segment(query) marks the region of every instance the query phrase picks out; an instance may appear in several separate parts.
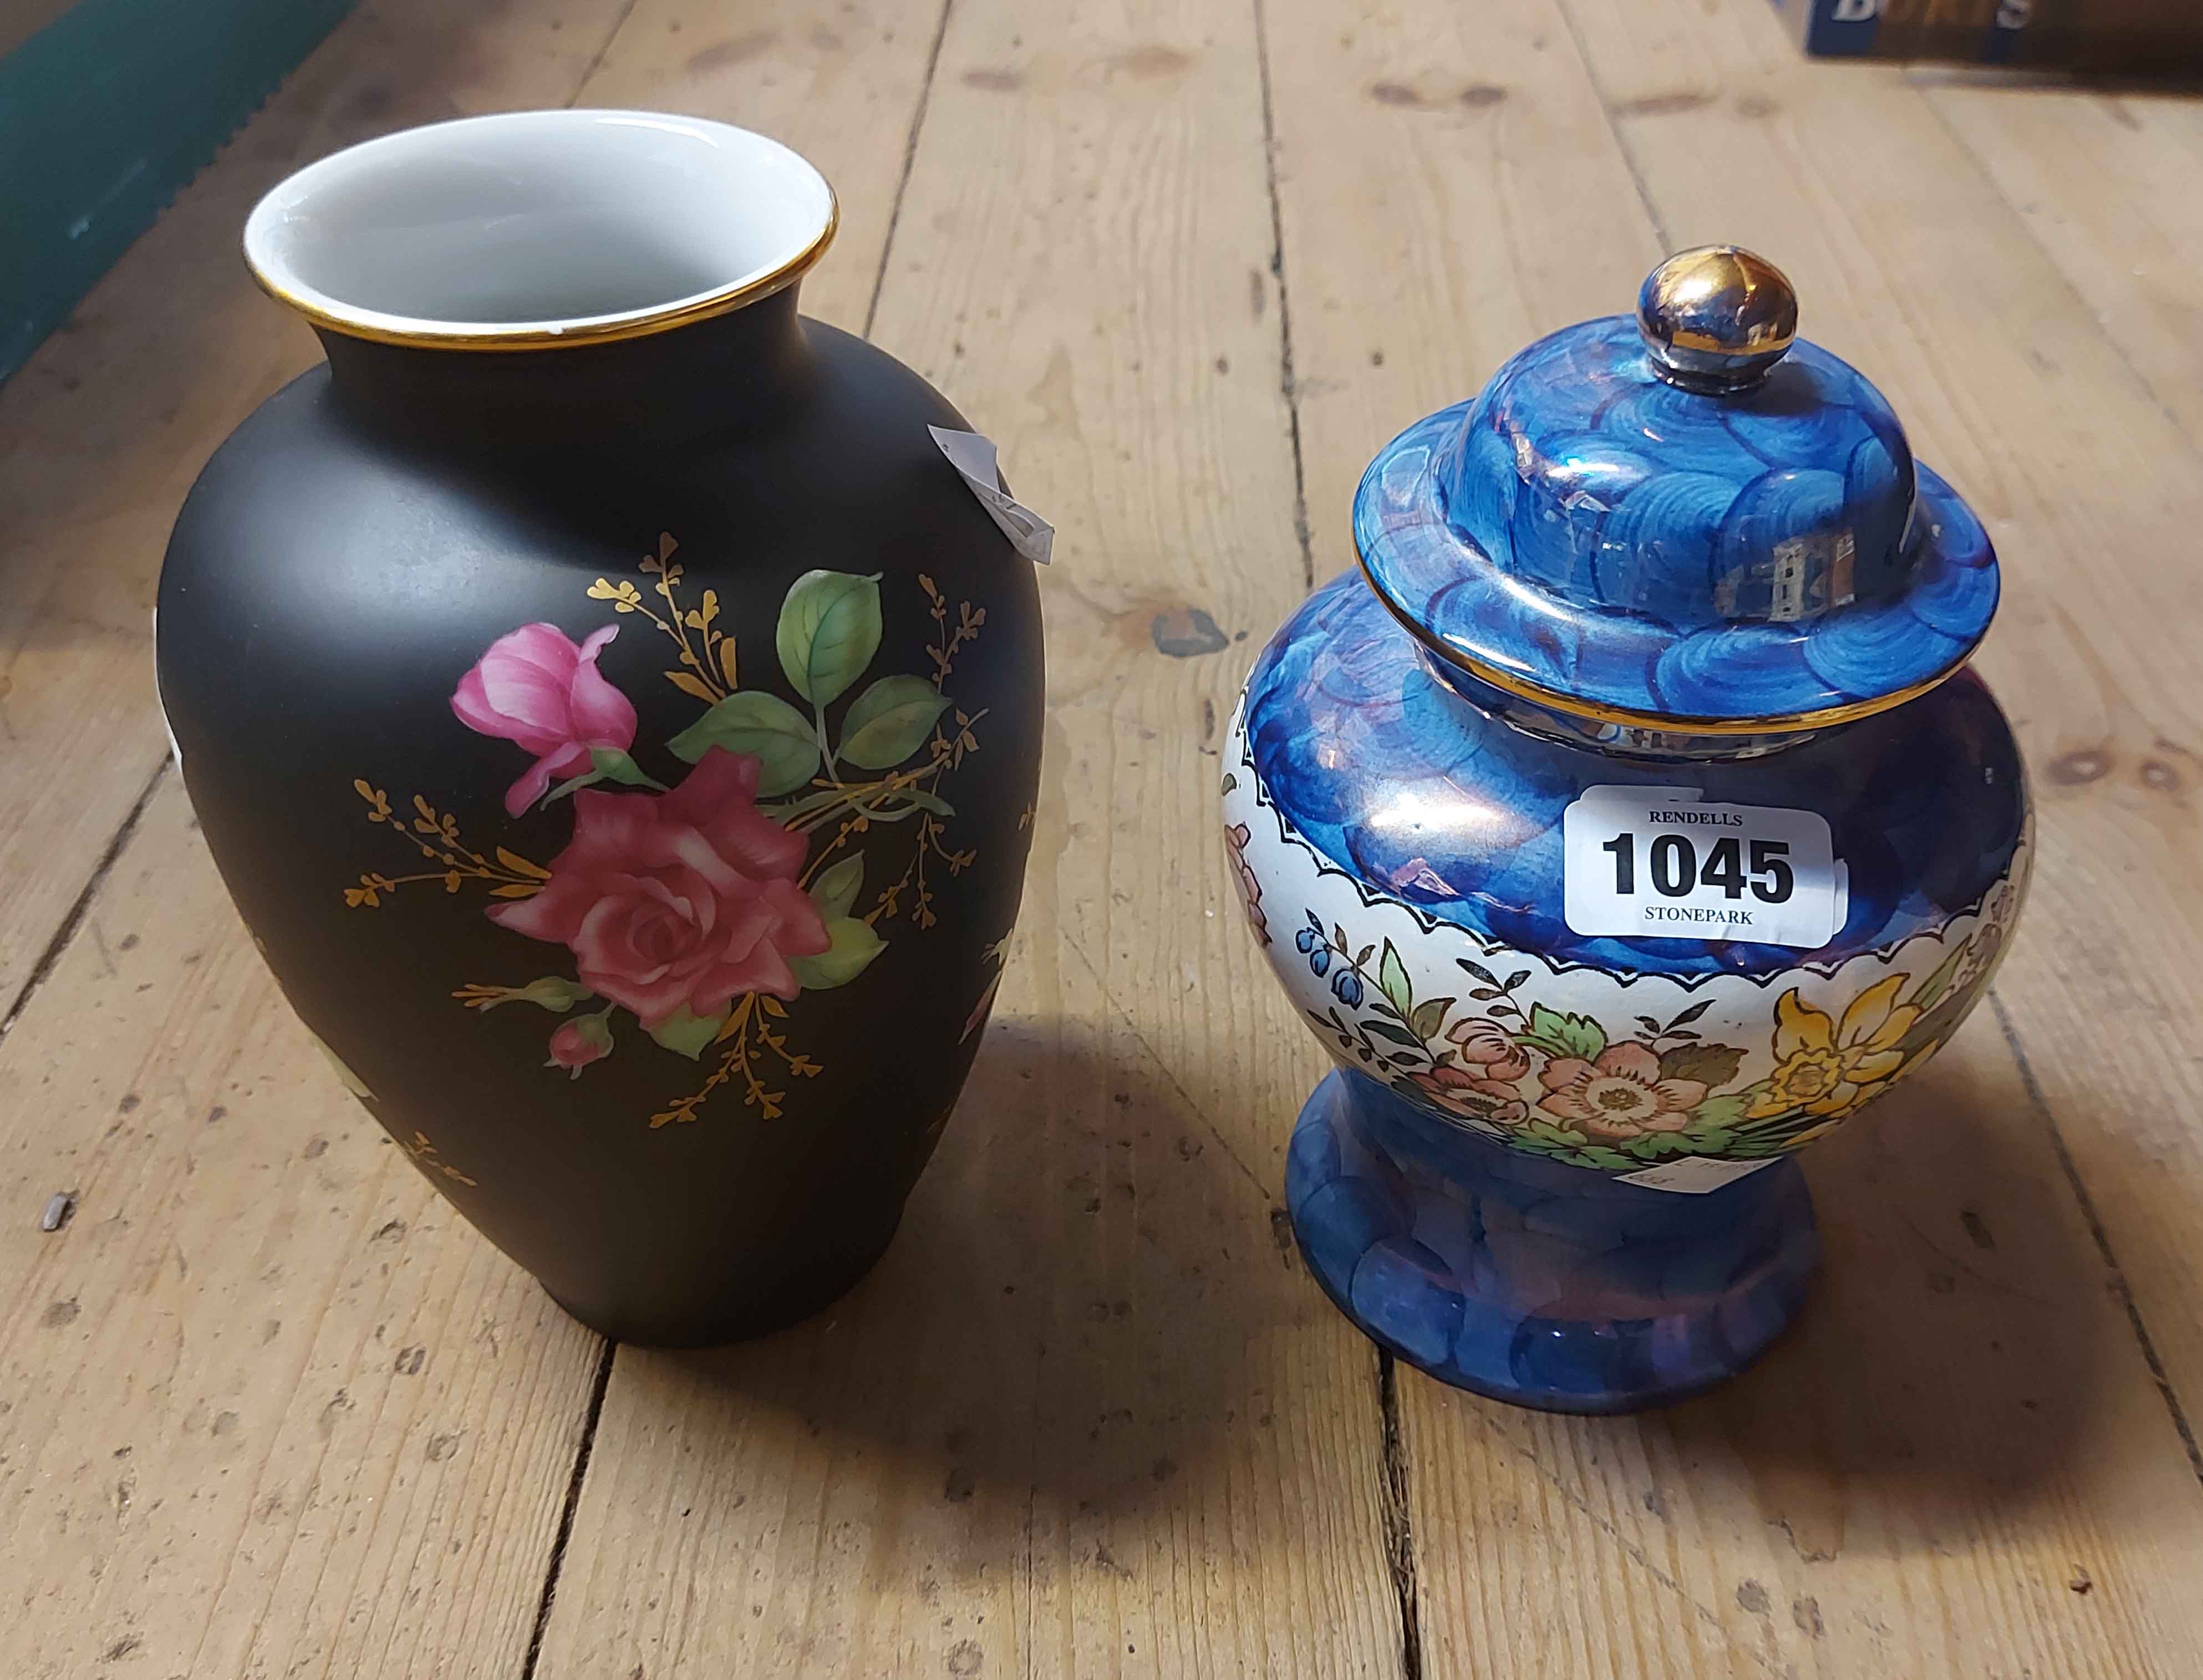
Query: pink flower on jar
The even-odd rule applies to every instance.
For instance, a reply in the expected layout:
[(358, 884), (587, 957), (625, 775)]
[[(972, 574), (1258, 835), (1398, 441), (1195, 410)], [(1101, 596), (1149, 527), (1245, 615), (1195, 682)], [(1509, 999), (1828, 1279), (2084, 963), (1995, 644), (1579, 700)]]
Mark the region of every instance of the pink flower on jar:
[(1444, 1066), (1409, 1076), (1409, 1081), (1429, 1100), (1452, 1112), (1511, 1128), (1523, 1126), (1530, 1117), (1528, 1107), (1511, 1084), (1491, 1079), (1479, 1078), (1452, 1066)]
[(1488, 1019), (1471, 1017), (1460, 1020), (1445, 1035), (1456, 1047), (1459, 1061), (1481, 1078), (1509, 1083), (1521, 1079), (1531, 1070), (1528, 1056), (1504, 1028)]
[(533, 897), (491, 907), (489, 917), (509, 929), (572, 950), (580, 981), (600, 996), (630, 1009), (652, 1031), (683, 1010), (700, 1020), (721, 1015), (736, 995), (759, 991), (791, 999), (801, 988), (786, 958), (825, 953), (831, 942), (823, 917), (795, 880), (807, 852), (807, 841), (756, 811), (759, 761), (714, 747), (673, 790), (661, 794), (582, 791), (574, 795), (574, 838), (549, 864), (549, 878)]
[(572, 1077), (578, 1078), (583, 1068), (609, 1054), (612, 1047), (611, 1035), (602, 1013), (562, 1023), (552, 1034), (548, 1044), (549, 1059), (545, 1065), (565, 1069)]
[(1627, 1042), (1609, 1046), (1594, 1062), (1578, 1058), (1552, 1059), (1539, 1074), (1548, 1094), (1538, 1105), (1544, 1112), (1572, 1123), (1598, 1140), (1620, 1141), (1651, 1133), (1680, 1131), (1689, 1124), (1692, 1110), (1707, 1096), (1708, 1086), (1698, 1081), (1661, 1077), (1658, 1057), (1641, 1044)]
[(637, 724), (634, 705), (598, 670), (598, 654), (617, 634), (617, 626), (600, 628), (577, 645), (553, 625), (538, 622), (523, 626), (497, 640), (463, 678), (451, 698), (452, 708), (463, 724), (485, 735), (511, 740), (536, 756), (536, 763), (506, 791), (505, 807), (516, 817), (544, 795), (555, 778), (564, 779), (591, 769), (593, 747), (626, 752), (634, 743)]

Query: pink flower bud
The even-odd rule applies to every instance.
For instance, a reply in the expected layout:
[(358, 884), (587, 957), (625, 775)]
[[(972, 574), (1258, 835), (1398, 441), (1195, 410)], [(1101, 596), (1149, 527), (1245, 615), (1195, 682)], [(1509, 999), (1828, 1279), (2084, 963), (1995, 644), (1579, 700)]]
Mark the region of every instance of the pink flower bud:
[(603, 1014), (594, 1014), (564, 1022), (554, 1029), (549, 1040), (550, 1059), (545, 1065), (566, 1069), (576, 1079), (584, 1067), (606, 1056), (613, 1047), (611, 1031)]

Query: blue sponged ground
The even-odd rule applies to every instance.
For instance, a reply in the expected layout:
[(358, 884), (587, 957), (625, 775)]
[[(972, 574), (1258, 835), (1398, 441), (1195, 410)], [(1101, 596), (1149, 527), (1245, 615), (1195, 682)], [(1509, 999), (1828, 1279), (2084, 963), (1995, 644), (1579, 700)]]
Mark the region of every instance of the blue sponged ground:
[(1320, 1084), (1298, 1120), (1288, 1154), (1287, 1201), (1303, 1258), (1325, 1292), (1365, 1334), (1438, 1380), (1519, 1405), (1574, 1412), (1618, 1412), (1682, 1399), (1737, 1374), (1781, 1333), (1804, 1300), (1821, 1256), (1810, 1198), (1797, 1164), (1781, 1160), (1707, 1194), (1675, 1194), (1633, 1185), (1485, 1142), (1430, 1117), (1360, 1075), (1339, 1070)]
[[(1986, 687), (1965, 672), (1897, 710), (1828, 730), (1763, 758), (1681, 764), (1609, 755), (1534, 738), (1482, 714), (1432, 673), (1420, 650), (1355, 573), (1318, 589), (1261, 652), (1247, 685), (1246, 720), (1254, 765), (1267, 793), (1294, 827), (1333, 863), (1432, 916), (1521, 950), (1628, 972), (1769, 974), (1889, 946), (1973, 906), (2010, 867), (2024, 831), (2023, 769), (2008, 728)], [(1849, 916), (1834, 940), (1815, 953), (1769, 945), (1579, 938), (1562, 919), (1562, 814), (1586, 787), (1607, 783), (1699, 787), (1705, 800), (1806, 809), (1825, 815), (1849, 878)]]

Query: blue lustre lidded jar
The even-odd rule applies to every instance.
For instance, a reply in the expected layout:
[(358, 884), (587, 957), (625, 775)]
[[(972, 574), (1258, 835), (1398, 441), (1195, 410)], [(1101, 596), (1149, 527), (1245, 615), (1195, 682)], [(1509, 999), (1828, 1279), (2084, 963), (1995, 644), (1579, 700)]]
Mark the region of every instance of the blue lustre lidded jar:
[(1949, 484), (1914, 459), (1898, 416), (1863, 373), (1798, 335), (1796, 294), (1772, 263), (1731, 246), (1674, 256), (1645, 281), (1634, 311), (1567, 327), (1511, 357), (1479, 394), (1410, 425), (1370, 463), (1352, 509), (1359, 568), (1314, 592), (1257, 657), (1231, 728), (1222, 785), (1226, 846), (1253, 928), (1296, 1009), (1338, 1064), (1303, 1108), (1289, 1151), (1288, 1203), (1310, 1270), (1345, 1313), (1391, 1352), (1456, 1386), (1553, 1410), (1617, 1411), (1679, 1398), (1740, 1370), (1789, 1320), (1819, 1259), (1810, 1201), (1791, 1155), (1904, 1082), (1964, 1019), (2001, 958), (2028, 879), (2029, 808), (2016, 743), (1987, 688), (1964, 667), (1995, 610), (1998, 566), (1980, 522)]

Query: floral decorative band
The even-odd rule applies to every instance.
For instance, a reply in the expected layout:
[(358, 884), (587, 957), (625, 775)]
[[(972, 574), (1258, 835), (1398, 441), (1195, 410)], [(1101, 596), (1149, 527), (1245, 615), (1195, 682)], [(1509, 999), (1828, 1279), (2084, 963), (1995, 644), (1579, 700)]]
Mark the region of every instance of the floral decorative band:
[(2005, 875), (1973, 906), (1893, 946), (1762, 976), (1633, 974), (1557, 962), (1433, 919), (1356, 880), (1290, 826), (1261, 785), (1235, 716), (1223, 787), (1226, 848), (1251, 924), (1281, 981), (1333, 1058), (1464, 1129), (1536, 1155), (1660, 1185), (1677, 1160), (1700, 1158), (1689, 1188), (1710, 1188), (1727, 1177), (1716, 1162), (1745, 1170), (1825, 1134), (1930, 1056), (1976, 1002), (2002, 956), (2032, 855), (2023, 841)]

